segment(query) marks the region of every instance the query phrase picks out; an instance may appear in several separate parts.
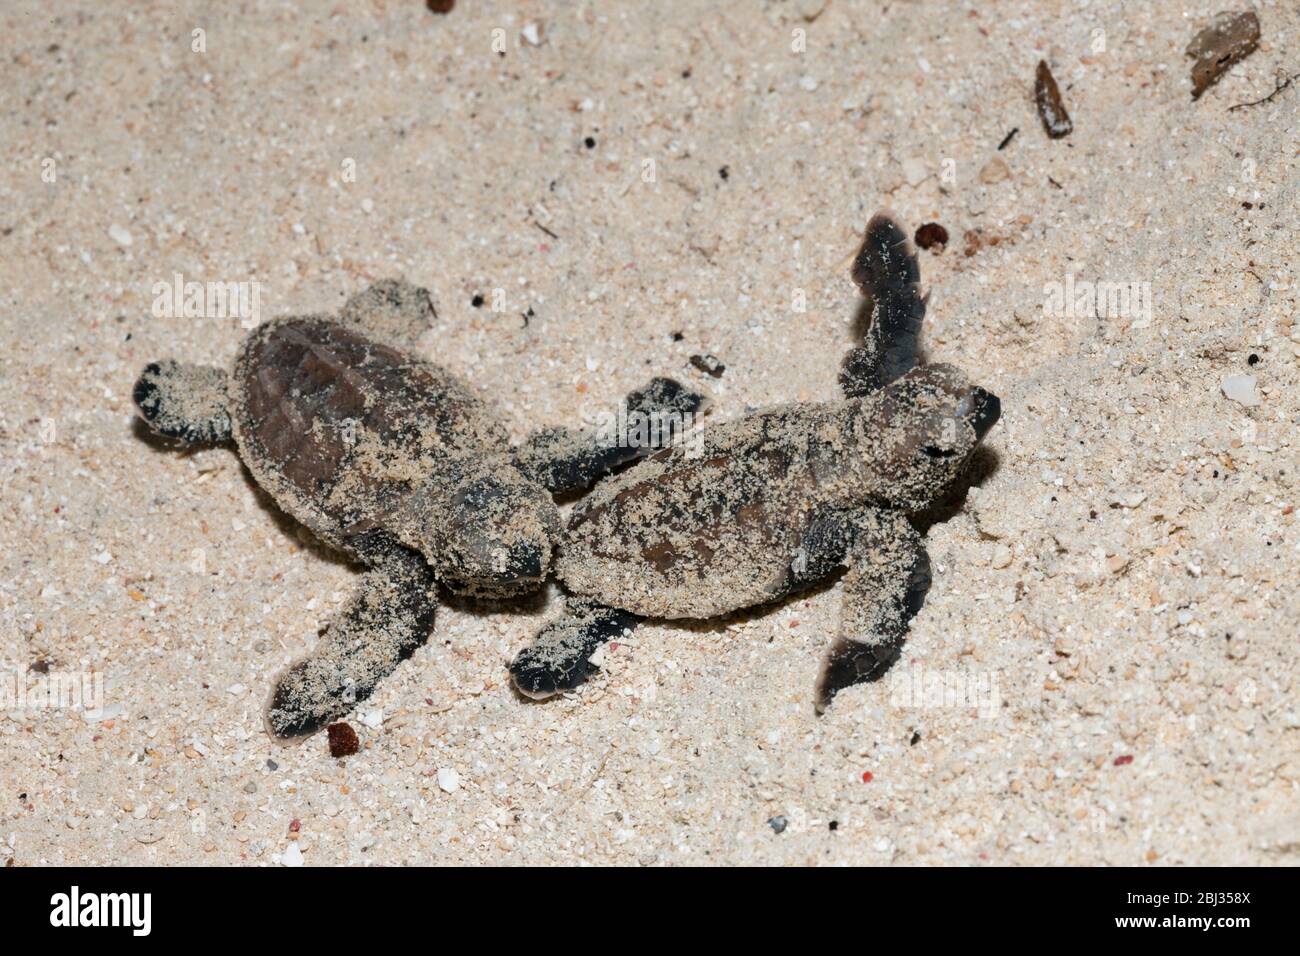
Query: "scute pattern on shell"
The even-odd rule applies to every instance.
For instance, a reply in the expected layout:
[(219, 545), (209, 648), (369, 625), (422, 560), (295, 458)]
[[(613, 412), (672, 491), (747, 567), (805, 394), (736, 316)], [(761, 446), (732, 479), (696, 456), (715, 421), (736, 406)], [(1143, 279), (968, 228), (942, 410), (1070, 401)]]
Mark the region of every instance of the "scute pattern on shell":
[(350, 550), (430, 478), (454, 473), (457, 461), (483, 449), (507, 446), (509, 436), (487, 405), (448, 372), (324, 317), (302, 317), (265, 324), (249, 335), (236, 361), (231, 386), (232, 420), (242, 457), (256, 477), (291, 514), (331, 544)]
[(791, 562), (817, 513), (848, 502), (856, 467), (844, 447), (850, 423), (830, 405), (797, 404), (708, 429), (698, 458), (684, 445), (665, 450), (615, 478), (604, 481), (574, 511), (556, 568), (560, 576), (573, 591), (637, 613), (660, 617), (706, 617), (757, 604), (782, 595), (792, 576)]

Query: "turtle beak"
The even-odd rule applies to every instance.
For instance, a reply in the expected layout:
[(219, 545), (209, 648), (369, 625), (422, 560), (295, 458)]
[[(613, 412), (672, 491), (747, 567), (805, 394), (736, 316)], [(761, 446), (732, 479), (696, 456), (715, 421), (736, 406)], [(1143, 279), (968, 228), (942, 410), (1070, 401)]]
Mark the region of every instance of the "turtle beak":
[(973, 408), (968, 419), (975, 432), (977, 441), (982, 439), (1000, 418), (1001, 406), (1000, 399), (995, 395), (977, 386), (973, 391)]

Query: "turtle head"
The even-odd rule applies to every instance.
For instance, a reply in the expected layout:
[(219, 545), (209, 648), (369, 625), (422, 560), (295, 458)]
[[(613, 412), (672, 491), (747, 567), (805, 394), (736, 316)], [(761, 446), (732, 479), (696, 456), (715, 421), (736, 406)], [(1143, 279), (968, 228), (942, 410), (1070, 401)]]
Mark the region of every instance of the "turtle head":
[(429, 557), (443, 583), (452, 591), (473, 596), (508, 597), (530, 591), (543, 584), (550, 570), (560, 521), (557, 508), (547, 490), (508, 465), (492, 470), (477, 470), (451, 486), (440, 520), (437, 553)]
[(966, 467), (977, 446), (1000, 417), (1000, 401), (996, 396), (971, 382), (961, 370), (943, 363), (916, 367), (880, 391), (877, 397), (865, 399), (859, 434), (869, 451), (870, 466), (881, 477), (880, 496), (896, 507), (911, 511), (923, 510), (936, 502)]

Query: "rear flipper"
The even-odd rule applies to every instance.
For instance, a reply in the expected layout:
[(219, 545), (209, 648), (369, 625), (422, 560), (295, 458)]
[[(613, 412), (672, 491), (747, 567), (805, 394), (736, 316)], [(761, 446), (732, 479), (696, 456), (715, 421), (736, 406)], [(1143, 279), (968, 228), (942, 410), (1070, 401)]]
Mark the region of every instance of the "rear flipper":
[(228, 409), (227, 385), (228, 377), (225, 371), (216, 367), (186, 364), (168, 360), (147, 365), (133, 388), (133, 400), (139, 415), (153, 432), (189, 444), (214, 444), (231, 440), (231, 422)]
[(635, 627), (640, 620), (636, 615), (583, 599), (570, 598), (566, 603), (564, 614), (541, 630), (532, 643), (516, 657), (510, 668), (513, 681), (520, 692), (530, 698), (540, 700), (575, 688), (585, 681), (595, 668), (589, 660), (601, 645)]
[(350, 298), (339, 313), (339, 321), (355, 325), (372, 338), (412, 351), (416, 350), (422, 333), (430, 328), (436, 315), (428, 290), (400, 280), (390, 279), (378, 282)]
[(854, 538), (850, 551), (850, 568), (844, 579), (844, 596), (839, 634), (826, 657), (816, 689), (815, 704), (818, 713), (823, 712), (837, 692), (853, 684), (877, 679), (888, 669), (905, 639), (909, 623), (922, 604), (931, 581), (929, 562), (920, 536), (902, 514), (870, 510), (864, 513), (855, 521)]
[(352, 598), (311, 653), (281, 674), (266, 713), (267, 728), (279, 739), (310, 735), (369, 697), (381, 680), (425, 642), (433, 624), (436, 605), (434, 576), (420, 555), (395, 547), (377, 560), (375, 566), (366, 572)]
[(905, 232), (889, 214), (879, 212), (868, 224), (863, 243), (852, 265), (852, 277), (862, 293), (872, 303), (873, 316), (862, 345), (851, 350), (843, 364), (840, 377), (842, 387), (848, 398), (856, 397), (883, 387), (904, 374), (919, 363), (919, 335), (926, 308), (919, 290), (919, 266), (914, 246)]
[(691, 391), (673, 379), (655, 378), (644, 388), (629, 394), (625, 402), (626, 412), (621, 412), (596, 428), (582, 430), (560, 427), (545, 430), (529, 438), (516, 452), (517, 460), (523, 472), (556, 495), (585, 489), (613, 469), (676, 442), (708, 405), (707, 396)]

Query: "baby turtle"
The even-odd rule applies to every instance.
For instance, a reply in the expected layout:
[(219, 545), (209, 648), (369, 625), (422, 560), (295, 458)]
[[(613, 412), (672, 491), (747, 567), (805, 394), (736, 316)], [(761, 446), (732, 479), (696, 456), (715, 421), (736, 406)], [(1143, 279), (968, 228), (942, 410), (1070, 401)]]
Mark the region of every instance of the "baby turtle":
[[(552, 495), (584, 489), (604, 473), (672, 440), (670, 430), (657, 430), (658, 444), (630, 445), (596, 430), (548, 429), (514, 450), (494, 410), (448, 370), (414, 356), (418, 336), (429, 327), (432, 308), (427, 291), (399, 281), (384, 281), (350, 299), (336, 317), (317, 315), (282, 319), (258, 326), (243, 341), (231, 371), (168, 361), (148, 365), (134, 387), (134, 405), (151, 430), (187, 445), (232, 442), (254, 478), (279, 506), (323, 541), (368, 566), (354, 594), (314, 650), (280, 676), (267, 711), (268, 728), (278, 737), (306, 736), (349, 710), (424, 642), (433, 624), (437, 583), (462, 594), (504, 598), (539, 586), (548, 576), (560, 520)], [(669, 379), (657, 379), (627, 398), (628, 410), (671, 423), (701, 408), (704, 399)]]
[(895, 655), (930, 583), (929, 565), (921, 537), (907, 518), (934, 505), (962, 473), (978, 444), (1000, 416), (1000, 401), (948, 364), (919, 365), (918, 337), (926, 305), (919, 292), (919, 265), (907, 233), (886, 213), (873, 217), (852, 267), (852, 277), (874, 307), (864, 344), (850, 351), (840, 374), (844, 400), (783, 405), (707, 429), (700, 450), (680, 445), (653, 454), (617, 476), (603, 481), (574, 510), (560, 544), (556, 573), (571, 595), (562, 616), (544, 628), (512, 663), (512, 676), (521, 693), (539, 699), (576, 687), (591, 673), (590, 657), (602, 643), (634, 626), (642, 617), (704, 619), (767, 603), (825, 579), (847, 564), (840, 628), (824, 662), (815, 695), (819, 713), (843, 687), (881, 675)]

